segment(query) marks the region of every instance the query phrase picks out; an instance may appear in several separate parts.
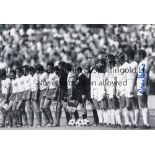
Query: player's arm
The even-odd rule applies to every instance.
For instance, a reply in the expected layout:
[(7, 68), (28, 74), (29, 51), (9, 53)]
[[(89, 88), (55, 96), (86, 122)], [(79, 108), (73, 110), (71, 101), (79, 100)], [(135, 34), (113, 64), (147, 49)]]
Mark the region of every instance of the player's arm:
[(148, 68), (146, 74), (147, 75), (146, 78), (146, 94), (149, 95), (150, 91), (150, 81), (149, 77), (150, 67), (152, 66), (148, 65)]
[(11, 82), (9, 82), (7, 87), (7, 91), (5, 99), (4, 103), (5, 102), (6, 104), (9, 100), (10, 95), (11, 91)]
[(38, 98), (38, 97), (40, 89), (40, 84), (39, 79), (37, 79), (36, 84), (36, 91), (34, 99), (35, 97), (35, 102)]
[(56, 84), (56, 88), (55, 92), (53, 96), (53, 99), (56, 100), (58, 96), (60, 87), (60, 79), (61, 78), (57, 77)]

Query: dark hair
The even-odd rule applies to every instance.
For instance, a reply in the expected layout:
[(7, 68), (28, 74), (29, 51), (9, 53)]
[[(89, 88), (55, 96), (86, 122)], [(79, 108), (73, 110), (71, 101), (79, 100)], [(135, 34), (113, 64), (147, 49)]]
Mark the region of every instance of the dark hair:
[(6, 69), (2, 69), (0, 72), (0, 76), (3, 77), (1, 76), (6, 76)]
[(16, 74), (16, 72), (13, 68), (12, 70), (11, 68), (10, 73)]
[(139, 50), (138, 53), (140, 56), (141, 54), (144, 59), (146, 56), (146, 51), (144, 50)]
[(63, 61), (61, 61), (58, 63), (58, 67), (59, 65), (60, 67), (65, 69), (66, 65), (67, 64)]
[(123, 53), (118, 53), (120, 54), (116, 54), (115, 58), (119, 58), (123, 60), (125, 59), (125, 57)]
[(47, 64), (47, 66), (51, 66), (54, 67), (54, 63), (51, 61), (50, 60)]
[(82, 72), (82, 68), (79, 66), (78, 68), (77, 66), (77, 71), (78, 71)]
[(20, 70), (18, 71), (22, 73), (22, 66), (18, 66), (17, 65), (16, 70)]
[(135, 55), (135, 51), (132, 49), (127, 49), (125, 52), (126, 56), (127, 55), (132, 59), (134, 59)]
[(98, 61), (104, 65), (106, 65), (106, 63), (105, 59), (102, 59)]
[(111, 61), (115, 61), (115, 56), (111, 54), (108, 54), (106, 57), (106, 59), (110, 59)]
[(38, 70), (42, 72), (44, 69), (42, 65), (41, 64), (37, 64), (35, 67), (35, 71), (36, 71)]
[(24, 68), (29, 71), (29, 69), (30, 69), (28, 65), (25, 65), (21, 68)]
[(35, 69), (32, 65), (31, 67), (30, 65), (29, 70), (31, 73), (36, 71), (35, 70)]
[(72, 69), (72, 65), (69, 63), (66, 64), (66, 69), (67, 71), (71, 71)]

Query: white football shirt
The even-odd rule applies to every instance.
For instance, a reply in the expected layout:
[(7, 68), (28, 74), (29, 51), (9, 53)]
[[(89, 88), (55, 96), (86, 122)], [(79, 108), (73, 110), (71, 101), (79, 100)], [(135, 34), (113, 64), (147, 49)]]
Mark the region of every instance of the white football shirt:
[(24, 86), (25, 76), (20, 76), (22, 77), (18, 77), (16, 78), (17, 82), (17, 86), (18, 92), (24, 92), (25, 90)]
[(47, 81), (48, 83), (49, 89), (53, 89), (58, 87), (59, 83), (59, 79), (58, 75), (54, 72), (55, 73), (50, 73)]
[(7, 94), (9, 87), (10, 87), (11, 81), (9, 78), (5, 78), (7, 79), (1, 81), (2, 93), (3, 94)]
[(39, 76), (40, 91), (41, 90), (43, 90), (47, 88), (48, 74), (45, 72), (43, 73)]

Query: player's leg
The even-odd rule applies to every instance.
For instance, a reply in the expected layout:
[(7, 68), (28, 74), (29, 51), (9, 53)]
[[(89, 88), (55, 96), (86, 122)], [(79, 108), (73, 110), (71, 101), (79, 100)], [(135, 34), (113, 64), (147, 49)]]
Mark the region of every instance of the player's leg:
[(116, 115), (115, 117), (116, 109), (116, 103), (117, 105), (116, 100), (117, 99), (113, 98), (111, 100), (110, 98), (111, 106), (111, 121), (112, 127), (116, 127)]
[(107, 125), (108, 123), (108, 116), (107, 115), (108, 103), (107, 99), (103, 99), (101, 106), (100, 104), (101, 108), (103, 120), (103, 122), (104, 124), (102, 125)]
[(13, 114), (13, 126), (16, 127), (17, 127), (17, 125), (19, 121), (18, 120), (18, 116), (17, 107), (18, 101), (17, 103), (15, 99), (13, 102), (12, 112)]
[(138, 101), (137, 97), (133, 97), (132, 99), (131, 97), (132, 106), (133, 104), (134, 114), (134, 119), (135, 117), (134, 123), (134, 127), (137, 127), (139, 121), (140, 113), (139, 108)]
[(66, 109), (67, 101), (67, 93), (65, 89), (61, 89), (60, 92), (60, 96), (59, 100), (60, 98), (60, 103), (61, 105), (64, 109), (66, 117), (66, 121), (65, 125), (68, 125), (69, 122), (71, 118), (70, 119), (70, 114), (68, 110)]
[(127, 109), (129, 113), (129, 116), (132, 124), (133, 126), (135, 121), (134, 112), (133, 105), (132, 100), (133, 102), (133, 97), (129, 97), (128, 99), (127, 97)]
[[(60, 120), (62, 111), (62, 107), (63, 107), (60, 100), (57, 101), (56, 110), (56, 124), (54, 125), (59, 126), (60, 126)], [(69, 117), (70, 117), (70, 116), (69, 115)]]
[(147, 105), (147, 101), (148, 97), (147, 95), (140, 95), (138, 96), (138, 100), (141, 110), (142, 108), (142, 114), (143, 118), (144, 128), (150, 128), (149, 119), (149, 110)]
[(41, 125), (41, 113), (39, 105), (39, 101), (36, 101), (32, 100), (33, 107), (34, 113), (36, 117), (36, 123), (37, 121), (36, 126), (40, 127)]
[(22, 108), (23, 100), (18, 100), (16, 109), (17, 111), (17, 115), (18, 119), (17, 126), (19, 127), (23, 126), (22, 121), (22, 109), (21, 111)]
[(6, 115), (5, 109), (4, 111), (3, 109), (4, 103), (2, 103), (0, 107), (0, 109), (2, 116), (2, 121), (0, 125), (0, 127), (5, 127)]
[(125, 128), (128, 127), (132, 126), (131, 125), (130, 121), (130, 117), (129, 112), (127, 108), (128, 107), (130, 106), (130, 101), (126, 96), (125, 98), (125, 102), (124, 100), (125, 104), (125, 107), (123, 109), (123, 113), (125, 124)]
[(33, 126), (33, 122), (34, 118), (33, 109), (31, 104), (32, 104), (31, 100), (26, 100), (25, 103), (26, 107), (26, 111), (28, 120), (28, 124), (29, 126)]
[(94, 123), (95, 126), (99, 124), (99, 120), (97, 111), (96, 106), (98, 104), (97, 101), (97, 92), (96, 94), (94, 89), (91, 89), (90, 96), (90, 101), (93, 112), (94, 120), (95, 125)]
[(120, 103), (118, 98), (115, 98), (115, 104), (116, 102), (115, 107), (115, 115), (116, 123), (118, 127), (122, 127), (122, 123), (121, 114)]
[(93, 113), (94, 124), (96, 124), (96, 126), (99, 122), (96, 108), (95, 107), (93, 100), (90, 98), (87, 100), (90, 102), (92, 111)]
[(51, 110), (50, 111), (51, 99), (46, 98), (43, 106), (43, 110), (46, 114), (47, 118), (48, 118), (49, 122), (48, 126), (52, 126), (54, 122)]
[(9, 123), (9, 127), (12, 127), (13, 125), (13, 109), (12, 111), (13, 105), (13, 100), (10, 100), (7, 111)]
[(26, 108), (25, 101), (23, 101), (21, 109), (22, 117), (22, 123), (24, 127), (28, 127), (28, 121), (27, 117)]
[(42, 126), (46, 126), (49, 122), (48, 116), (47, 115), (44, 109), (43, 108), (45, 100), (45, 95), (44, 97), (45, 91), (46, 90), (42, 90), (41, 89), (39, 98), (40, 100), (40, 108), (41, 114), (42, 118), (41, 116), (42, 120)]

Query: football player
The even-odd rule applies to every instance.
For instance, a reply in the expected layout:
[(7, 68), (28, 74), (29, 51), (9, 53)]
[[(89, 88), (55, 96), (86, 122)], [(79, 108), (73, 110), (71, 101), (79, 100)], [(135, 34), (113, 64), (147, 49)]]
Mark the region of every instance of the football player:
[(41, 70), (41, 64), (40, 66), (39, 64), (35, 66), (35, 74), (32, 76), (31, 81), (31, 93), (32, 91), (31, 96), (31, 101), (33, 105), (33, 110), (36, 117), (37, 122), (35, 126), (37, 127), (41, 127), (41, 113), (40, 109), (39, 94), (39, 78)]
[(67, 77), (68, 75), (66, 71), (66, 63), (62, 61), (60, 63), (59, 61), (57, 73), (59, 77), (60, 81), (59, 80), (59, 85), (58, 98), (56, 110), (56, 126), (60, 126), (61, 108), (62, 109), (63, 107), (66, 115), (66, 124), (64, 125), (68, 125), (68, 123), (70, 119), (70, 114), (66, 108), (67, 102)]
[[(92, 109), (96, 109), (98, 94), (98, 85), (97, 87), (98, 77), (97, 64), (98, 60), (95, 58), (94, 57), (91, 61), (90, 76), (90, 90), (91, 96), (90, 94), (92, 102), (90, 103), (93, 103), (92, 107), (94, 107), (94, 106), (96, 107)], [(98, 115), (95, 113), (94, 112), (96, 119), (96, 121), (94, 125), (98, 125), (99, 121), (98, 119)]]
[(98, 69), (97, 72), (98, 70), (98, 76), (97, 80), (98, 90), (97, 105), (96, 105), (98, 117), (99, 119), (99, 124), (100, 126), (105, 125), (107, 125), (108, 122), (107, 117), (108, 101), (107, 103), (106, 90), (105, 81), (106, 77), (105, 76), (106, 68), (106, 64), (104, 59), (102, 59), (102, 61), (101, 59), (97, 65)]
[(134, 62), (135, 55), (135, 51), (131, 49), (128, 49), (125, 53), (126, 60), (127, 60), (129, 64), (127, 69), (129, 70), (126, 70), (126, 76), (127, 82), (125, 83), (127, 83), (125, 91), (126, 103), (126, 107), (129, 113), (130, 118), (132, 126), (134, 127), (138, 127), (137, 126), (139, 119), (139, 109), (137, 97), (134, 95), (136, 95), (135, 88), (137, 76), (137, 72), (138, 64), (135, 60)]
[(85, 74), (82, 73), (82, 69), (81, 67), (77, 67), (77, 71), (76, 86), (76, 95), (77, 101), (80, 106), (80, 108), (82, 112), (82, 117), (83, 119), (87, 119), (87, 115), (86, 104), (86, 95), (87, 91), (86, 86), (87, 79), (85, 75)]
[(149, 119), (149, 114), (148, 103), (147, 105), (149, 90), (148, 92), (149, 84), (149, 80), (148, 76), (149, 70), (148, 60), (146, 56), (146, 51), (144, 50), (139, 50), (137, 54), (137, 58), (139, 62), (138, 67), (137, 83), (137, 93), (139, 105), (142, 112), (144, 126), (143, 127), (144, 129), (148, 129), (150, 128)]
[(7, 115), (6, 111), (7, 111), (9, 101), (10, 93), (11, 83), (10, 79), (6, 77), (6, 70), (4, 69), (2, 69), (0, 73), (1, 77), (1, 88), (2, 92), (0, 102), (0, 109), (2, 113), (2, 124), (1, 122), (0, 127), (5, 127), (6, 119)]
[(86, 100), (87, 100), (91, 103), (91, 107), (93, 112), (94, 123), (93, 126), (99, 125), (98, 124), (99, 122), (96, 108), (92, 99), (91, 98), (91, 93), (90, 95), (91, 91), (91, 72), (90, 67), (91, 67), (89, 63), (86, 63), (83, 69), (84, 74), (85, 74), (87, 82), (86, 80), (86, 90), (87, 88), (86, 96)]
[(48, 62), (47, 65), (48, 78), (47, 81), (48, 86), (46, 91), (47, 91), (45, 99), (43, 106), (43, 110), (45, 114), (45, 115), (47, 118), (48, 122), (46, 126), (49, 127), (50, 127), (54, 126), (54, 122), (51, 110), (50, 111), (50, 106), (55, 96), (56, 91), (59, 85), (59, 79), (58, 75), (54, 72), (54, 64), (52, 62)]
[(25, 76), (23, 75), (23, 71), (21, 66), (19, 66), (16, 68), (16, 72), (17, 78), (16, 77), (17, 84), (17, 88), (18, 90), (16, 103), (17, 103), (15, 108), (16, 108), (18, 116), (18, 127), (24, 126), (27, 127), (28, 125), (27, 119), (27, 115), (25, 109), (25, 101), (24, 103), (25, 98), (23, 97), (25, 97), (24, 92), (25, 94), (25, 86), (24, 84), (25, 80)]
[(17, 117), (16, 111), (15, 111), (17, 94), (18, 91), (16, 78), (16, 74), (15, 70), (11, 69), (10, 72), (11, 88), (11, 95), (9, 99), (9, 105), (7, 110), (9, 117), (9, 126), (12, 127), (12, 126), (16, 127), (17, 123), (17, 121), (16, 123), (17, 118), (14, 119), (14, 117)]
[(124, 70), (123, 65), (125, 60), (124, 59), (124, 54), (120, 53), (121, 54), (117, 54), (115, 58), (116, 62), (115, 68), (116, 66), (117, 70), (115, 71), (116, 75), (116, 83), (117, 81), (116, 88), (116, 96), (119, 102), (119, 109), (117, 109), (116, 113), (116, 117), (117, 123), (119, 126), (123, 126), (122, 125), (121, 115), (123, 114), (122, 112), (123, 110), (126, 106), (125, 91), (125, 89), (126, 85), (124, 84), (126, 81), (125, 82), (126, 78), (124, 76), (125, 72), (124, 74)]
[(106, 58), (106, 64), (107, 64), (105, 76), (106, 76), (105, 84), (106, 86), (106, 93), (108, 101), (108, 107), (107, 114), (108, 124), (113, 127), (116, 127), (116, 114), (115, 116), (116, 111), (119, 107), (118, 106), (118, 102), (116, 96), (116, 82), (115, 75), (116, 77), (115, 72), (115, 57), (112, 55), (107, 55)]
[(30, 127), (33, 126), (33, 120), (34, 118), (32, 105), (31, 100), (31, 83), (32, 75), (30, 73), (29, 66), (25, 65), (24, 67), (23, 65), (23, 71), (25, 78), (24, 85), (25, 89), (24, 96), (24, 100), (26, 108), (27, 115), (28, 119), (28, 124)]
[[(40, 65), (39, 78), (39, 95), (40, 109), (42, 113), (43, 118), (42, 119), (42, 126), (44, 126), (48, 125), (48, 122), (49, 124), (51, 120), (49, 120), (49, 116), (48, 118), (46, 111), (45, 113), (45, 109), (43, 109), (44, 104), (46, 95), (47, 93), (47, 88), (48, 84), (47, 86), (48, 77), (48, 73), (46, 71), (45, 72), (43, 67), (44, 66)], [(52, 121), (53, 123), (53, 120)]]
[(71, 119), (73, 114), (74, 114), (75, 120), (76, 122), (79, 118), (79, 115), (77, 110), (76, 95), (77, 91), (76, 90), (76, 79), (75, 75), (76, 76), (74, 72), (73, 73), (73, 68), (71, 64), (67, 63), (66, 66), (66, 70), (68, 74), (67, 79), (67, 93), (68, 91), (67, 101), (68, 103), (67, 108), (70, 113), (70, 119)]

